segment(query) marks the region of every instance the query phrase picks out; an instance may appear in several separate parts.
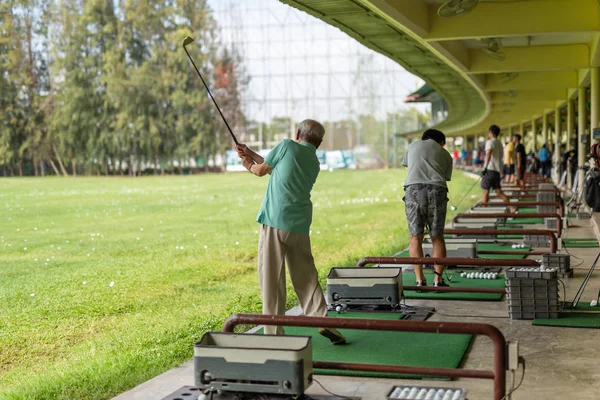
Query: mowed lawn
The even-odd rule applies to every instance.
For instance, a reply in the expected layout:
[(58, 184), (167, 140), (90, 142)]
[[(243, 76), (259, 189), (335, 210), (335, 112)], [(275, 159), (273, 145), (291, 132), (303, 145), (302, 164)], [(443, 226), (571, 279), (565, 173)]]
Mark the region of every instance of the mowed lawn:
[[(261, 307), (256, 276), (258, 225), (255, 220), (268, 179), (239, 173), (206, 175), (135, 178), (3, 178), (0, 184), (0, 399), (107, 399), (191, 358), (193, 344), (206, 330), (219, 329), (225, 317), (235, 312), (259, 312)], [(383, 171), (339, 171), (321, 173), (313, 192), (314, 216), (311, 239), (322, 282), (330, 266), (352, 266), (360, 257), (368, 255), (388, 255), (407, 247), (408, 236), (402, 201), (405, 170)], [(456, 171), (450, 190), (450, 202), (456, 202), (473, 186), (473, 180)], [(469, 196), (460, 209), (464, 209), (473, 201)], [(292, 306), (296, 299), (290, 294), (289, 302)]]

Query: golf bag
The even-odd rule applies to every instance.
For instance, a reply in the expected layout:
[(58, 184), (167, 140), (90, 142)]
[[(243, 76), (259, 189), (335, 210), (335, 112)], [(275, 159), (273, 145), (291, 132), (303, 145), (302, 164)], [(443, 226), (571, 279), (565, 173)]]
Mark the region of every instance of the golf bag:
[(593, 212), (600, 212), (600, 171), (593, 169), (595, 170), (590, 171), (584, 183), (585, 197), (585, 201), (588, 206), (591, 207)]

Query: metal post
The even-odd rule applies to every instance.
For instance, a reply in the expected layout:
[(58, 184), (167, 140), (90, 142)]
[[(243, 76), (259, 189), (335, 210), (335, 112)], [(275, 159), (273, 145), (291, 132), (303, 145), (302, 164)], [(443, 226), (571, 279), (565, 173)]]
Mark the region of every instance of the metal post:
[(557, 185), (561, 178), (560, 173), (560, 168), (559, 168), (561, 157), (560, 143), (561, 137), (561, 129), (560, 112), (560, 108), (557, 107), (555, 110), (554, 131), (554, 162), (556, 167), (555, 171), (558, 171), (556, 177)]
[[(568, 99), (567, 102), (567, 134), (566, 151), (571, 151), (571, 140), (574, 136), (574, 105), (572, 100)], [(567, 188), (570, 190), (572, 187), (572, 176), (570, 167), (568, 161), (566, 166), (567, 170)]]
[(587, 117), (586, 108), (586, 91), (584, 87), (580, 87), (578, 90), (578, 159), (578, 166), (580, 169), (578, 175), (578, 187), (580, 191), (583, 187), (584, 181), (584, 175), (581, 169), (585, 162), (585, 157), (588, 150), (587, 145), (581, 142), (586, 133), (586, 121)]
[[(542, 133), (543, 141), (542, 145), (544, 144), (548, 144), (548, 118), (547, 114), (543, 113), (542, 116)], [(550, 150), (549, 145), (548, 148)]]
[(593, 129), (600, 127), (600, 68), (595, 67), (591, 69), (591, 98), (590, 123), (591, 121), (590, 138), (589, 143), (592, 144), (593, 134)]
[(535, 154), (537, 151), (537, 130), (536, 121), (534, 117), (531, 122), (532, 126), (532, 142), (533, 146), (532, 150), (533, 150)]

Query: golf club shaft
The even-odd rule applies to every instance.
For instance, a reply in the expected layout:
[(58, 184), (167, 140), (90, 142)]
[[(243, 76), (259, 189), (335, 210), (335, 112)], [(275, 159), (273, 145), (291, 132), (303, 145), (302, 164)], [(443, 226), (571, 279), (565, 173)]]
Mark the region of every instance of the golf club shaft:
[(458, 209), (458, 206), (462, 204), (462, 203), (465, 199), (471, 192), (476, 185), (481, 180), (482, 176), (479, 176), (479, 177), (474, 183), (471, 187), (466, 193), (460, 201), (455, 205), (454, 204), (455, 209)]
[(572, 307), (576, 305), (579, 301), (581, 298), (589, 280), (595, 268), (597, 263), (600, 258), (600, 254), (599, 252), (594, 262), (590, 268), (590, 269), (586, 275), (572, 302)]
[(217, 109), (220, 115), (228, 129), (231, 136), (235, 144), (238, 145), (239, 143), (237, 139), (220, 109), (220, 108), (212, 94), (209, 88), (203, 78), (199, 70), (193, 60), (187, 49), (184, 44), (183, 48), (197, 73), (205, 87), (210, 97)]

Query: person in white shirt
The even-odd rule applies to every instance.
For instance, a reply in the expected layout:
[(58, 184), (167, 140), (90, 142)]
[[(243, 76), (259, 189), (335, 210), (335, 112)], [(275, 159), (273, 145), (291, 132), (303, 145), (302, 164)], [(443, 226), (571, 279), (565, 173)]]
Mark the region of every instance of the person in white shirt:
[(496, 194), (502, 199), (505, 204), (509, 205), (511, 212), (515, 212), (516, 208), (512, 206), (508, 198), (501, 189), (501, 177), (500, 173), (502, 164), (503, 148), (502, 144), (498, 137), (500, 134), (500, 129), (497, 125), (493, 125), (489, 128), (488, 135), (489, 140), (485, 144), (485, 157), (482, 174), (481, 187), (483, 190), (483, 196), (482, 201), (486, 204), (489, 200), (489, 190), (495, 190)]

